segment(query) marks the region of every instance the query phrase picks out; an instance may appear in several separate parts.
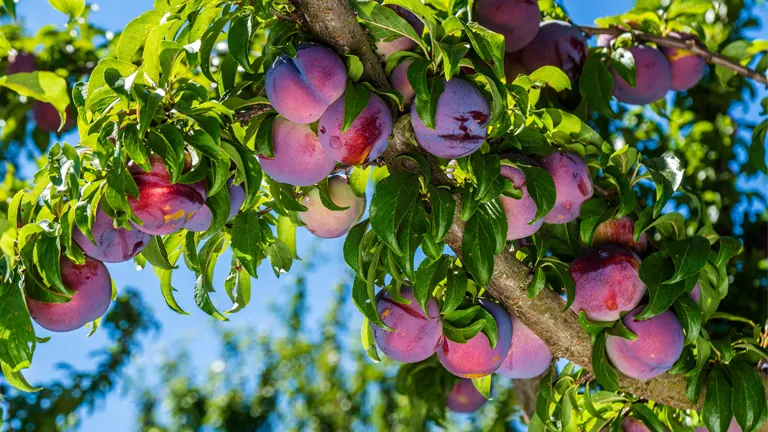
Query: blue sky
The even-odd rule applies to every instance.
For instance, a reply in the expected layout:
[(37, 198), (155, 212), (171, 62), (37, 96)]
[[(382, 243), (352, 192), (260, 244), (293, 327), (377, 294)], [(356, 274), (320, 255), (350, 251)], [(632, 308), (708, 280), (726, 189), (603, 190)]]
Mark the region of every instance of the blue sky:
[[(194, 275), (185, 269), (174, 273), (174, 286), (179, 289), (177, 300), (192, 316), (181, 316), (169, 310), (160, 294), (159, 285), (150, 268), (137, 273), (130, 262), (108, 267), (119, 288), (130, 284), (141, 292), (163, 327), (159, 337), (146, 341), (143, 354), (134, 360), (129, 369), (133, 377), (138, 376), (138, 371), (145, 371), (142, 375), (152, 377), (151, 371), (163, 352), (181, 341), (185, 341), (196, 364), (201, 371), (217, 358), (219, 345), (214, 326), (214, 320), (197, 309), (192, 298)], [(60, 375), (55, 364), (62, 362), (69, 363), (79, 369), (91, 369), (97, 362), (88, 353), (103, 347), (106, 339), (98, 331), (92, 338), (84, 339), (87, 330), (83, 329), (72, 333), (55, 335), (51, 341), (38, 347), (33, 368), (25, 372), (31, 383), (41, 383)], [(342, 239), (318, 241), (301, 228), (298, 237), (300, 255), (306, 256), (309, 249), (315, 246), (322, 254), (309, 278), (309, 308), (310, 320), (321, 319), (336, 282), (348, 280), (349, 273), (341, 257)], [(231, 327), (252, 327), (261, 332), (268, 332), (277, 323), (269, 312), (270, 305), (288, 301), (280, 286), (291, 282), (291, 274), (276, 280), (269, 267), (262, 267), (259, 280), (253, 283), (252, 302), (246, 309), (231, 317), (232, 321), (224, 325)], [(109, 396), (104, 404), (92, 415), (84, 418), (81, 431), (101, 431), (108, 427), (111, 432), (132, 431), (136, 412), (133, 399), (118, 391)], [(92, 22), (114, 32), (123, 27), (133, 18), (152, 7), (152, 0), (104, 0), (98, 3), (100, 9), (89, 16)], [(628, 10), (633, 6), (634, 0), (565, 0), (564, 4), (576, 23), (592, 23), (596, 17), (617, 14)], [(63, 26), (66, 22), (65, 16), (55, 10), (44, 0), (22, 0), (17, 4), (18, 12), (28, 29), (35, 30), (44, 25), (52, 24)], [(223, 282), (228, 270), (229, 254), (221, 258), (215, 277), (215, 285), (219, 290), (212, 299), (220, 309), (228, 308), (230, 304), (223, 292)], [(361, 318), (356, 311), (351, 310), (349, 315), (354, 321), (348, 328), (359, 328)], [(768, 31), (763, 29), (750, 36), (756, 38), (768, 38)], [(754, 105), (749, 111), (749, 117), (756, 119), (759, 111)], [(768, 11), (762, 10), (763, 21), (768, 19)]]

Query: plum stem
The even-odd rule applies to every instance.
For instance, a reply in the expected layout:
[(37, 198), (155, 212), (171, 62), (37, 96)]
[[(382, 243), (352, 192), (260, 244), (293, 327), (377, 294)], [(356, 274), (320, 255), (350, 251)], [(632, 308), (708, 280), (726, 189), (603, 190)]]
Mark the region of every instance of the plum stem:
[(590, 36), (601, 34), (616, 36), (626, 33), (631, 33), (639, 41), (651, 42), (663, 47), (687, 50), (700, 57), (710, 64), (717, 65), (730, 69), (741, 75), (754, 80), (768, 87), (768, 77), (753, 69), (743, 66), (737, 62), (717, 53), (710, 51), (699, 42), (694, 39), (688, 40), (684, 40), (667, 36), (661, 36), (652, 34), (637, 30), (630, 30), (619, 28), (614, 26), (606, 28), (595, 27), (591, 26), (577, 26), (581, 31)]

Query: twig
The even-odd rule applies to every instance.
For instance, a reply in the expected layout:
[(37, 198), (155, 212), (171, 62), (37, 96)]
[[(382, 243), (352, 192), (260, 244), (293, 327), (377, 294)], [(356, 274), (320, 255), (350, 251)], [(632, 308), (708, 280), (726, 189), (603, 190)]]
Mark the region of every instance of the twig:
[(662, 47), (683, 49), (689, 51), (702, 58), (710, 64), (722, 66), (732, 70), (741, 75), (752, 79), (768, 87), (768, 77), (754, 70), (744, 66), (724, 56), (710, 51), (697, 41), (693, 39), (689, 40), (684, 40), (672, 37), (655, 35), (636, 30), (631, 30), (615, 27), (603, 28), (588, 26), (576, 26), (583, 32), (590, 36), (600, 34), (604, 34), (616, 36), (626, 33), (632, 33), (637, 40), (654, 43)]

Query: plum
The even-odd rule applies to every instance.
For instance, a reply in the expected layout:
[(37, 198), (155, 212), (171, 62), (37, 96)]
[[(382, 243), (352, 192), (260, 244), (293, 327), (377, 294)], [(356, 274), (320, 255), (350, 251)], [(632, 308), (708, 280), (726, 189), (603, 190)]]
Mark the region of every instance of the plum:
[(605, 221), (598, 226), (594, 234), (593, 241), (593, 245), (612, 244), (628, 247), (639, 253), (644, 252), (647, 246), (648, 239), (646, 233), (642, 233), (637, 242), (634, 241), (634, 221), (630, 218), (626, 216), (619, 219), (613, 219)]
[(154, 235), (163, 235), (173, 233), (183, 228), (187, 221), (204, 205), (207, 195), (204, 181), (192, 184), (171, 184), (169, 174), (163, 161), (158, 155), (150, 155), (151, 170), (147, 173), (139, 166), (133, 162), (129, 164), (129, 170), (139, 190), (138, 198), (128, 195), (128, 202), (135, 215), (141, 220), (143, 224), (134, 224), (136, 228), (143, 232)]
[(633, 341), (618, 336), (608, 335), (606, 342), (606, 352), (608, 357), (617, 370), (630, 377), (644, 380), (658, 376), (671, 369), (682, 353), (684, 344), (684, 337), (682, 325), (672, 311), (668, 310), (652, 318), (641, 321), (633, 318), (646, 307), (641, 306), (634, 309), (622, 319), (625, 326), (638, 337)]
[(439, 307), (435, 299), (430, 299), (427, 306), (429, 317), (427, 317), (413, 295), (412, 289), (408, 287), (402, 289), (401, 296), (411, 302), (410, 304), (401, 304), (394, 300), (388, 291), (382, 289), (376, 296), (377, 309), (385, 324), (396, 331), (392, 332), (387, 331), (377, 326), (372, 326), (375, 340), (378, 347), (382, 352), (395, 361), (406, 363), (413, 363), (427, 359), (435, 353), (442, 335), (442, 325)]
[(334, 176), (328, 180), (328, 191), (331, 199), (338, 207), (349, 207), (341, 211), (334, 211), (325, 207), (321, 201), (319, 189), (314, 188), (303, 197), (300, 203), (307, 207), (307, 211), (299, 212), (299, 218), (310, 232), (319, 238), (336, 238), (346, 234), (360, 218), (365, 210), (366, 202), (365, 198), (356, 196), (350, 186), (347, 179), (343, 176)]
[(567, 74), (572, 82), (578, 79), (588, 54), (587, 41), (584, 35), (579, 29), (564, 21), (553, 20), (542, 23), (539, 31), (534, 40), (522, 50), (522, 63), (526, 69), (532, 72), (544, 66), (553, 66), (557, 67)]
[(291, 58), (285, 55), (278, 57), (266, 73), (265, 88), (267, 96), (275, 110), (285, 118), (295, 123), (308, 124), (317, 121), (331, 104), (344, 94), (347, 82), (347, 72), (344, 64), (337, 54), (327, 47), (316, 44), (302, 44), (297, 49), (297, 54), (295, 58)]
[(44, 132), (57, 132), (64, 133), (73, 129), (76, 125), (76, 117), (77, 115), (74, 109), (70, 105), (66, 109), (66, 117), (65, 124), (59, 132), (61, 121), (58, 111), (51, 103), (36, 101), (33, 106), (33, 116), (37, 127)]
[(491, 314), (497, 323), (498, 337), (496, 347), (492, 349), (488, 338), (481, 332), (465, 343), (460, 343), (444, 338), (437, 351), (439, 361), (450, 373), (462, 378), (477, 378), (491, 374), (500, 368), (510, 348), (513, 330), (509, 314), (503, 307), (486, 299), (480, 299), (478, 304)]
[(91, 242), (79, 229), (75, 228), (72, 236), (73, 240), (83, 251), (86, 255), (103, 262), (116, 263), (127, 261), (139, 254), (151, 241), (151, 235), (135, 229), (130, 230), (122, 227), (114, 228), (114, 219), (104, 212), (102, 206), (99, 204), (94, 220), (92, 231), (93, 236), (96, 243)]
[(621, 102), (636, 105), (646, 105), (663, 98), (671, 87), (671, 71), (669, 62), (661, 51), (655, 48), (644, 46), (635, 46), (629, 49), (634, 57), (636, 66), (636, 86), (632, 87), (612, 68), (612, 73), (614, 77), (613, 95)]
[(518, 51), (530, 43), (536, 36), (539, 31), (540, 11), (537, 0), (476, 0), (474, 9), (475, 19), (483, 26), (495, 32), (502, 34), (505, 38), (505, 49), (510, 52)]
[(522, 57), (520, 52), (515, 52), (513, 53), (507, 52), (504, 57), (504, 67), (505, 75), (507, 83), (511, 83), (520, 75), (527, 75), (529, 72), (522, 63)]
[(585, 162), (575, 154), (563, 151), (557, 151), (543, 159), (541, 163), (542, 167), (547, 170), (554, 180), (556, 191), (556, 201), (554, 207), (544, 218), (545, 222), (551, 224), (563, 224), (573, 221), (578, 217), (582, 204), (593, 196), (593, 185), (589, 171)]
[(651, 430), (643, 423), (639, 420), (633, 417), (626, 417), (622, 423), (621, 426), (623, 432), (651, 432)]
[(324, 149), (317, 136), (308, 125), (304, 125), (292, 122), (281, 117), (277, 117), (273, 124), (273, 145), (274, 153), (272, 159), (259, 155), (259, 161), (264, 172), (276, 181), (297, 186), (308, 186), (313, 185), (328, 177), (335, 167), (336, 163)]
[[(185, 229), (194, 232), (204, 232), (208, 230), (212, 222), (213, 214), (207, 204), (204, 204), (187, 222), (184, 226)], [(243, 185), (234, 185), (230, 179), (228, 190), (230, 201), (230, 208), (227, 222), (235, 217), (245, 201), (245, 191)]]
[(455, 383), (451, 391), (447, 397), (446, 404), (447, 408), (458, 413), (471, 413), (476, 411), (484, 405), (487, 400), (475, 387), (471, 379), (461, 379)]
[(485, 141), (490, 112), (488, 103), (481, 92), (468, 81), (459, 78), (455, 78), (444, 82), (444, 91), (439, 97), (437, 105), (434, 130), (429, 128), (420, 120), (414, 103), (410, 115), (415, 137), (420, 145), (427, 151), (435, 156), (447, 159), (453, 159), (466, 156), (478, 150)]
[(20, 52), (8, 59), (8, 65), (6, 70), (6, 74), (26, 73), (30, 73), (35, 71), (37, 67), (36, 62), (36, 58), (34, 54), (24, 52)]
[[(381, 40), (375, 43), (375, 52), (385, 59), (397, 52), (402, 51), (410, 51), (415, 49), (419, 45), (413, 40), (403, 36), (390, 41)], [(388, 4), (384, 6), (393, 10), (402, 18), (406, 20), (413, 28), (418, 35), (423, 34), (424, 25), (422, 21), (414, 14), (408, 10), (400, 6), (390, 5)]]
[[(671, 78), (671, 89), (675, 91), (685, 91), (695, 86), (703, 77), (706, 72), (706, 61), (701, 57), (688, 50), (676, 48), (664, 48), (663, 52), (670, 64)], [(697, 40), (696, 36), (686, 33), (681, 33), (671, 32), (666, 36), (683, 40)]]
[(536, 222), (532, 224), (528, 223), (534, 219), (537, 209), (537, 205), (527, 191), (525, 176), (521, 170), (513, 166), (503, 165), (501, 168), (501, 175), (512, 182), (515, 188), (522, 191), (522, 198), (518, 199), (502, 196), (499, 199), (507, 217), (508, 228), (507, 233), (507, 240), (514, 240), (527, 237), (538, 231), (543, 224), (544, 220), (540, 219)]
[(510, 314), (513, 329), (510, 348), (508, 353), (501, 366), (496, 372), (497, 374), (515, 379), (526, 379), (533, 378), (541, 374), (549, 368), (553, 358), (550, 350), (546, 343), (535, 334), (513, 314)]
[(569, 271), (575, 283), (575, 300), (571, 308), (577, 313), (583, 310), (589, 319), (597, 321), (614, 321), (620, 318), (621, 313), (629, 311), (636, 307), (646, 293), (647, 288), (640, 278), (638, 272), (641, 262), (640, 258), (630, 250), (619, 246), (607, 245), (596, 248), (588, 249), (583, 255), (577, 258), (571, 263)]
[(701, 298), (701, 287), (699, 283), (697, 283), (689, 294), (689, 296), (694, 302), (699, 303)]
[(596, 42), (596, 46), (599, 47), (608, 47), (612, 44), (611, 43), (615, 38), (616, 37), (610, 34), (599, 34), (597, 37)]
[(405, 59), (396, 67), (392, 71), (389, 77), (389, 81), (392, 88), (396, 90), (402, 94), (404, 99), (404, 104), (407, 105), (412, 101), (415, 96), (415, 91), (412, 87), (407, 77), (407, 71), (412, 61), (411, 59)]
[(55, 332), (65, 332), (77, 329), (89, 322), (98, 319), (107, 311), (111, 300), (112, 292), (112, 281), (106, 266), (101, 262), (88, 256), (81, 266), (62, 256), (60, 259), (61, 277), (64, 285), (74, 292), (70, 301), (65, 303), (45, 303), (27, 297), (27, 303), (30, 314), (33, 320), (45, 329)]
[(388, 145), (388, 140), (393, 128), (391, 113), (385, 102), (376, 93), (370, 93), (369, 101), (366, 107), (352, 123), (345, 133), (341, 131), (344, 115), (344, 98), (340, 98), (330, 106), (320, 119), (318, 126), (318, 136), (324, 150), (328, 157), (336, 161), (349, 165), (358, 165), (375, 159), (381, 155)]

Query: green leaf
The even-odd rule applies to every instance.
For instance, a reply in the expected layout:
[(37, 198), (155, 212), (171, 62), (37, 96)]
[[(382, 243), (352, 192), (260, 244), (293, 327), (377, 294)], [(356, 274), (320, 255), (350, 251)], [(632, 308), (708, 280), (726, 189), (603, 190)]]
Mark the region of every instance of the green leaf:
[(462, 24), (474, 50), (482, 60), (490, 66), (495, 74), (497, 79), (501, 80), (505, 80), (504, 65), (505, 45), (504, 36), (489, 30), (474, 22), (470, 22), (467, 24)]
[(22, 391), (27, 392), (37, 392), (43, 389), (41, 387), (35, 387), (30, 384), (23, 375), (20, 370), (14, 370), (11, 366), (4, 362), (0, 361), (0, 366), (5, 377), (9, 384)]
[(737, 239), (723, 236), (719, 238), (719, 248), (714, 263), (717, 268), (725, 264), (732, 258), (740, 253), (742, 249), (742, 243)]
[(732, 405), (732, 389), (726, 378), (726, 372), (722, 366), (714, 366), (707, 380), (707, 390), (702, 412), (702, 416), (707, 427), (712, 432), (727, 432), (733, 416)]
[(636, 85), (637, 76), (636, 69), (636, 64), (634, 56), (630, 50), (623, 48), (618, 48), (613, 50), (610, 55), (612, 60), (611, 65), (612, 69), (616, 71), (622, 79), (628, 83), (630, 87), (634, 88)]
[(225, 313), (231, 314), (240, 311), (250, 302), (251, 294), (251, 278), (247, 271), (240, 264), (236, 257), (233, 256), (230, 272), (225, 281), (225, 291), (233, 304), (229, 310), (225, 310)]
[(40, 275), (49, 288), (54, 290), (58, 293), (63, 294), (69, 297), (73, 294), (64, 284), (61, 277), (60, 260), (61, 252), (56, 238), (44, 235), (35, 242), (34, 249), (34, 258)]
[(287, 273), (291, 268), (293, 260), (290, 248), (279, 239), (276, 238), (266, 249), (266, 254), (270, 261), (275, 276), (278, 277), (283, 273)]
[(592, 246), (594, 235), (599, 225), (604, 222), (612, 218), (614, 214), (614, 209), (610, 208), (607, 202), (603, 199), (599, 197), (595, 197), (586, 201), (581, 207), (579, 216), (581, 220), (580, 227), (580, 237), (585, 246), (589, 247)]
[(490, 221), (482, 212), (478, 212), (465, 224), (464, 236), (462, 240), (462, 259), (471, 275), (480, 286), (487, 286), (490, 282), (494, 267), (494, 261), (496, 238)]
[(664, 432), (666, 429), (664, 425), (650, 408), (644, 404), (640, 403), (637, 403), (632, 405), (631, 411), (633, 416), (638, 419), (649, 428), (650, 431), (655, 432)]
[[(318, 190), (321, 201), (324, 207), (332, 211), (342, 211), (347, 210), (350, 206), (341, 207), (334, 203), (329, 191), (328, 184), (328, 177), (319, 182), (317, 185)], [(307, 211), (307, 209), (305, 208), (297, 211)]]
[(370, 320), (364, 316), (361, 329), (361, 342), (364, 350), (370, 359), (376, 363), (380, 363), (380, 359), (377, 350), (373, 330), (371, 327)]
[(155, 9), (146, 12), (129, 22), (123, 30), (118, 41), (116, 51), (118, 60), (130, 62), (138, 52), (143, 44), (144, 44), (149, 33), (152, 29), (160, 25), (166, 14), (165, 11)]
[(470, 48), (464, 43), (451, 45), (446, 43), (441, 42), (437, 44), (442, 54), (444, 76), (446, 80), (450, 80), (459, 70), (460, 62), (466, 55)]
[(632, 341), (637, 340), (637, 335), (635, 334), (624, 325), (623, 319), (620, 319), (615, 322), (613, 326), (607, 329), (607, 333), (610, 335), (623, 338)]
[(571, 84), (569, 76), (555, 66), (543, 66), (529, 74), (529, 77), (535, 81), (539, 81), (548, 85), (558, 92), (571, 89)]
[(605, 353), (607, 332), (602, 332), (597, 337), (594, 344), (592, 354), (592, 359), (593, 371), (597, 380), (604, 389), (611, 391), (618, 391), (619, 389), (617, 372), (607, 359)]
[(475, 178), (476, 182), (476, 189), (475, 196), (482, 197), (486, 195), (491, 188), (494, 181), (500, 174), (501, 167), (499, 157), (494, 154), (490, 154), (484, 155), (479, 152), (475, 152), (470, 157), (470, 165), (471, 171)]
[(209, 293), (214, 292), (213, 279), (214, 269), (219, 257), (226, 249), (229, 243), (228, 235), (223, 232), (218, 232), (206, 241), (199, 253), (200, 271), (194, 289), (194, 298), (196, 303), (200, 309), (209, 315), (221, 321), (228, 321), (229, 319), (218, 311), (210, 298)]
[(369, 102), (370, 94), (366, 86), (350, 82), (347, 85), (344, 97), (344, 115), (341, 132), (343, 133), (347, 132), (350, 126), (365, 109)]
[(663, 215), (654, 221), (652, 219), (652, 209), (647, 207), (641, 214), (635, 225), (634, 239), (637, 241), (642, 233), (651, 228), (655, 227), (661, 236), (674, 240), (685, 238), (685, 221), (681, 213), (673, 212)]
[(663, 250), (673, 259), (675, 266), (675, 273), (670, 279), (665, 281), (664, 284), (673, 284), (684, 280), (700, 272), (706, 264), (709, 256), (709, 240), (699, 236), (695, 236), (688, 239), (664, 243)]
[(226, 14), (214, 22), (205, 32), (202, 37), (199, 56), (201, 60), (200, 64), (203, 75), (211, 81), (215, 82), (216, 80), (210, 72), (210, 60), (213, 49), (218, 39), (220, 34), (224, 28), (229, 22), (231, 17), (227, 14)]
[(233, 20), (230, 26), (228, 34), (228, 43), (229, 51), (240, 66), (242, 66), (248, 73), (253, 73), (249, 58), (250, 46), (250, 41), (252, 30), (251, 16), (247, 14), (239, 16)]
[(70, 102), (67, 83), (65, 79), (52, 72), (42, 71), (27, 73), (18, 73), (0, 77), (0, 87), (4, 87), (21, 95), (44, 102), (49, 103), (54, 106), (61, 118), (60, 127), (64, 125), (66, 121), (66, 109)]
[(419, 199), (419, 183), (417, 174), (404, 171), (399, 171), (392, 174), (378, 184), (371, 202), (370, 213), (371, 227), (382, 240), (398, 255), (402, 254), (397, 238), (397, 233), (409, 209), (415, 205)]
[(613, 326), (615, 322), (602, 322), (589, 320), (586, 316), (585, 312), (582, 309), (578, 314), (578, 321), (582, 328), (584, 328), (588, 333), (596, 335), (600, 333), (605, 329)]
[(361, 244), (369, 225), (369, 220), (366, 219), (354, 226), (347, 234), (343, 247), (343, 253), (344, 259), (347, 264), (355, 273), (358, 277), (363, 278), (363, 252), (361, 249)]
[(375, 2), (370, 1), (366, 2), (358, 2), (354, 3), (358, 10), (358, 17), (369, 32), (371, 36), (374, 40), (393, 40), (403, 36), (416, 42), (420, 47), (424, 53), (429, 52), (428, 48), (410, 24), (391, 9), (382, 6)]
[(455, 211), (456, 203), (451, 194), (448, 190), (428, 185), (428, 189), (430, 197), (431, 211), (431, 218), (432, 234), (435, 240), (440, 242), (444, 240), (449, 231), (452, 224)]
[(165, 270), (173, 270), (177, 268), (174, 264), (171, 263), (165, 246), (160, 236), (153, 236), (149, 243), (141, 253), (142, 256), (154, 267)]
[(491, 393), (492, 375), (488, 375), (478, 378), (473, 378), (472, 381), (474, 386), (476, 390), (480, 393), (487, 399), (491, 399)]
[(27, 308), (24, 293), (24, 281), (25, 277), (20, 271), (14, 271), (12, 279), (4, 280), (0, 277), (0, 361), (9, 366), (11, 370), (16, 371), (30, 366), (36, 345), (36, 339), (30, 316)]
[(432, 297), (432, 293), (437, 285), (446, 278), (449, 271), (450, 263), (450, 257), (444, 256), (434, 262), (427, 260), (422, 261), (416, 273), (413, 285), (413, 293), (414, 297), (421, 306), (425, 313), (428, 313), (427, 306), (429, 301)]
[(378, 312), (377, 306), (374, 299), (372, 300), (368, 290), (368, 285), (366, 281), (356, 277), (352, 285), (352, 296), (353, 302), (361, 313), (373, 323), (378, 326), (384, 329), (390, 329), (382, 320)]
[(628, 178), (625, 174), (621, 172), (619, 168), (610, 164), (609, 166), (604, 169), (604, 172), (609, 181), (615, 185), (619, 195), (619, 205), (616, 211), (615, 218), (621, 218), (631, 213), (635, 207), (637, 202), (637, 198)]
[(682, 325), (685, 332), (685, 344), (687, 345), (693, 343), (699, 335), (701, 329), (703, 318), (701, 309), (696, 302), (686, 295), (680, 295), (674, 304), (675, 313)]
[(444, 315), (449, 313), (456, 309), (463, 301), (467, 288), (467, 276), (463, 268), (455, 266), (447, 272), (447, 281), (443, 306), (441, 312)]
[(49, 4), (59, 11), (69, 16), (70, 20), (78, 19), (85, 9), (85, 0), (48, 0)]
[[(610, 105), (614, 80), (613, 76), (599, 55), (589, 55), (581, 73), (579, 83), (579, 87), (580, 93), (589, 106), (601, 114), (609, 118), (614, 118), (615, 114)], [(624, 147), (629, 149), (629, 146)]]
[(660, 252), (655, 252), (643, 260), (640, 266), (639, 275), (642, 281), (646, 284), (650, 298), (649, 303), (640, 313), (634, 317), (638, 320), (643, 320), (651, 318), (660, 314), (672, 306), (677, 298), (684, 295), (687, 291), (686, 281), (684, 280), (672, 284), (668, 284), (663, 281), (673, 272), (672, 262), (664, 258)]
[(665, 155), (660, 157), (646, 160), (645, 165), (648, 169), (656, 185), (656, 202), (654, 206), (653, 216), (657, 217), (660, 213), (673, 194), (681, 184), (684, 174), (684, 170), (680, 161), (675, 155)]
[(247, 211), (239, 214), (233, 222), (231, 247), (234, 254), (252, 277), (257, 277), (257, 269), (259, 264), (265, 255), (263, 243), (263, 236), (260, 226), (260, 217), (257, 211)]
[(738, 423), (745, 432), (755, 431), (762, 422), (763, 418), (768, 411), (763, 384), (756, 369), (746, 363), (739, 361), (735, 361), (730, 364), (729, 370), (731, 374), (733, 384), (732, 401), (732, 409)]
[[(416, 94), (415, 102), (415, 108), (419, 118), (428, 129), (435, 129), (435, 119), (438, 101), (444, 90), (444, 83), (442, 77), (428, 77), (428, 91), (426, 91), (426, 95)], [(408, 74), (409, 82), (411, 79), (411, 71), (414, 70), (415, 61), (408, 69)]]
[(139, 120), (139, 136), (142, 138), (147, 131), (165, 95), (164, 91), (157, 89), (154, 91), (145, 93), (143, 92), (139, 92), (139, 108), (138, 112)]
[(367, 167), (354, 167), (349, 178), (350, 186), (352, 189), (356, 196), (364, 198), (371, 171), (371, 166)]
[(420, 245), (427, 226), (425, 211), (422, 203), (417, 203), (408, 210), (404, 219), (397, 233), (397, 240), (402, 254), (396, 257), (399, 262), (400, 267), (408, 278), (412, 280), (415, 276), (414, 271), (414, 259), (416, 250)]
[[(172, 285), (172, 270), (167, 270), (157, 267), (153, 267), (153, 271), (160, 281), (161, 292), (168, 306), (177, 313), (184, 315), (189, 315), (178, 304), (173, 295), (176, 290)], [(163, 249), (168, 251), (168, 261), (174, 266), (182, 252), (181, 245), (185, 242), (185, 237), (182, 232), (170, 235), (166, 238)]]
[(556, 191), (554, 182), (551, 175), (545, 170), (541, 168), (522, 165), (517, 166), (522, 170), (525, 176), (527, 191), (536, 204), (537, 208), (536, 217), (530, 223), (534, 223), (547, 215), (554, 206), (556, 199)]

